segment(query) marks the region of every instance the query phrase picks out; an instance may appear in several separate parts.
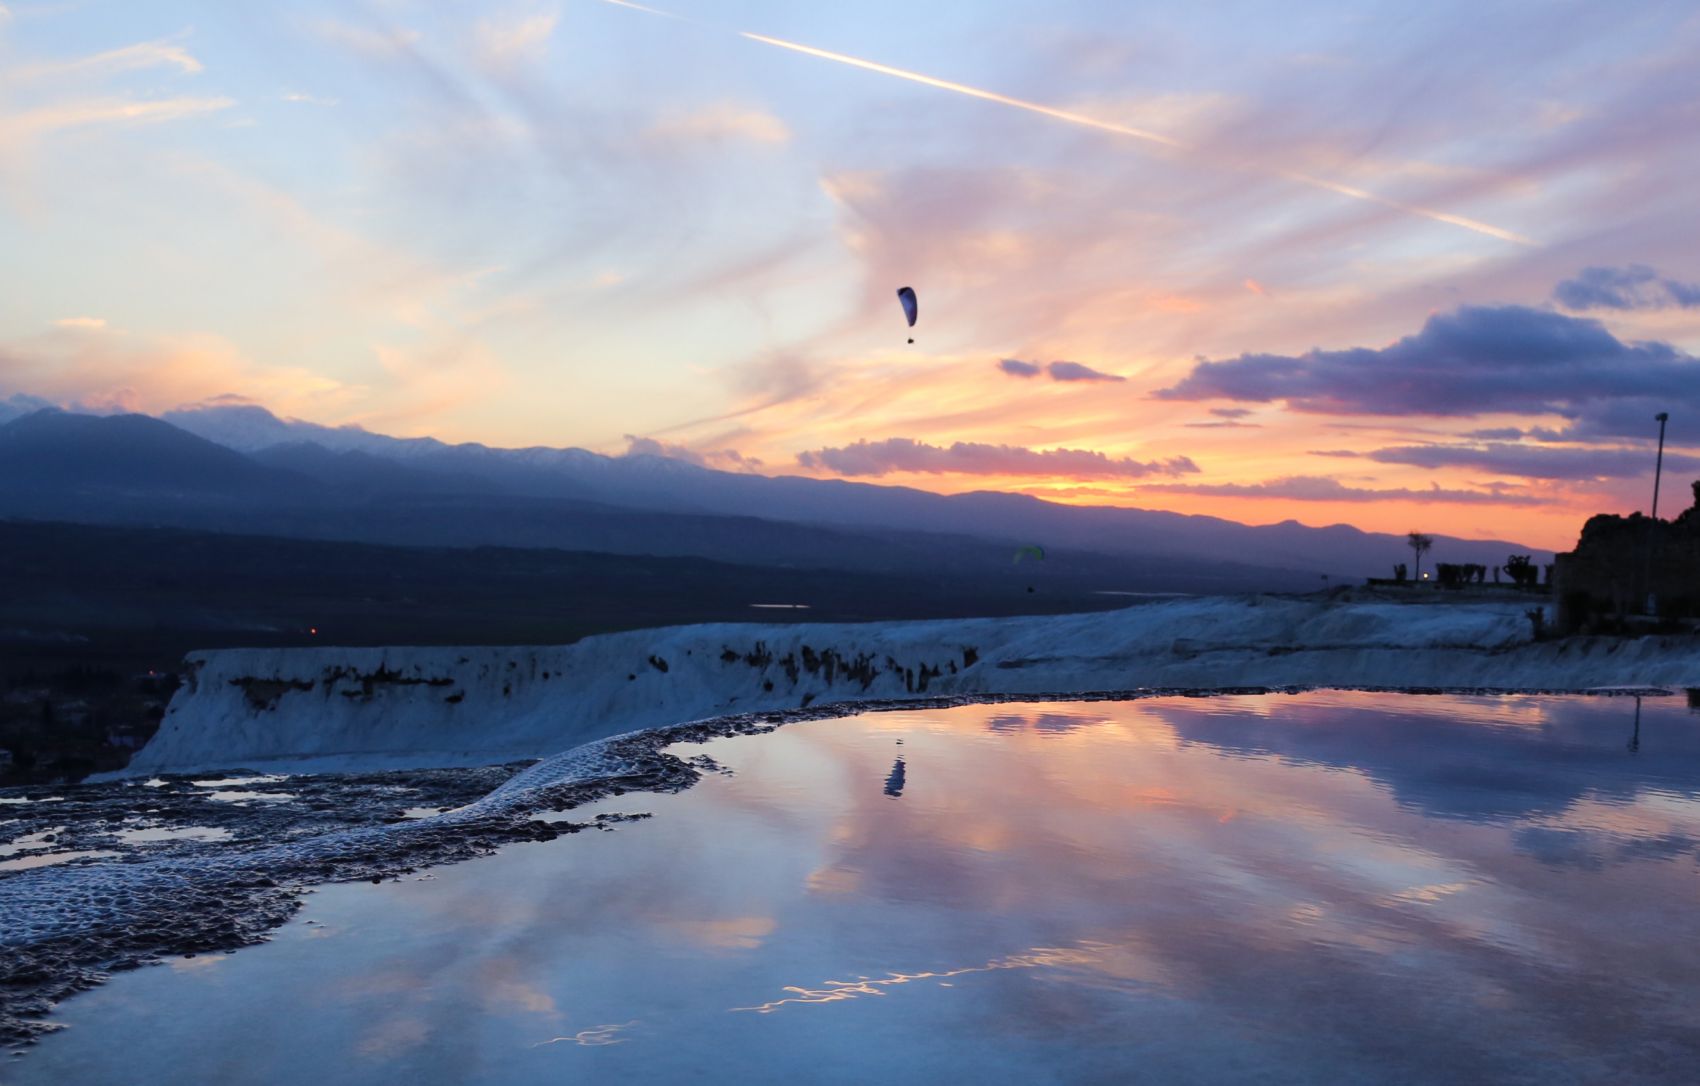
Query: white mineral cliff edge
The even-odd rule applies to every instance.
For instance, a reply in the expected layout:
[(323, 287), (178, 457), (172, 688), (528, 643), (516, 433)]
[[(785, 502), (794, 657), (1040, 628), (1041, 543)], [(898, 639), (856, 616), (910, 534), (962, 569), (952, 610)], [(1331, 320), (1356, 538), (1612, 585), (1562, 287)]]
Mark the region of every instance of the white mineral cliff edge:
[(1138, 689), (1255, 686), (1441, 687), (1572, 690), (1635, 685), (1700, 686), (1700, 642), (1691, 637), (1577, 638), (1533, 642), (1525, 603), (1412, 604), (1259, 597), (1187, 599), (1082, 615), (835, 625), (703, 624), (596, 636), (567, 646), (232, 649), (191, 654), (188, 680), (172, 701), (160, 730), (122, 775), (243, 768), (313, 771), (470, 765), (541, 757), (616, 733), (736, 713), (865, 700), (984, 694), (1047, 694)]

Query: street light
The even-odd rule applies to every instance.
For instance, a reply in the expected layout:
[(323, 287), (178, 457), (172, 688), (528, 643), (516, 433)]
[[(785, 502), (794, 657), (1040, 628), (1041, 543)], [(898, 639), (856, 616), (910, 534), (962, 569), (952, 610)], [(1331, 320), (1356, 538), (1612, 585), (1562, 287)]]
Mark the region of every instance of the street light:
[[(1650, 522), (1647, 526), (1647, 532), (1656, 532), (1658, 496), (1662, 465), (1662, 454), (1668, 413), (1661, 412), (1654, 416), (1660, 427), (1655, 472), (1655, 479)], [(1653, 551), (1656, 544), (1654, 536), (1647, 536), (1642, 559), (1643, 565), (1643, 580), (1648, 586), (1645, 610), (1647, 614), (1657, 614), (1657, 595), (1651, 590)]]
[(1660, 412), (1654, 417), (1660, 426), (1659, 435), (1651, 516), (1653, 520), (1657, 521), (1657, 508), (1660, 477), (1662, 470), (1662, 450), (1664, 442), (1666, 424), (1669, 416), (1667, 412)]

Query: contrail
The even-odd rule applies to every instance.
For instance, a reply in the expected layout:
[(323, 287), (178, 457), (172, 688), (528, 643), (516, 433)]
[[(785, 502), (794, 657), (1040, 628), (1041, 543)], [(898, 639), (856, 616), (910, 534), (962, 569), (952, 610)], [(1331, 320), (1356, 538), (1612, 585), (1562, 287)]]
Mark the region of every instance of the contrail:
[(1180, 142), (1161, 135), (973, 87), (853, 57), (750, 32), (738, 32), (747, 39), (949, 91), (1117, 134), (1131, 137), (1178, 149), (1186, 149)]
[(653, 8), (627, 0), (603, 0), (603, 2), (665, 18), (701, 25), (697, 20)]
[[(745, 39), (1048, 117), (1070, 123), (1187, 152), (1197, 150), (1167, 136), (928, 75), (748, 31), (735, 32)], [(1385, 197), (1363, 189), (1292, 170), (1254, 166), (1249, 168), (1274, 176), (1407, 214), (1462, 228), (1514, 244), (1532, 246), (1536, 244), (1532, 239), (1478, 220)], [(607, 3), (669, 18), (694, 21), (626, 0), (602, 0)]]

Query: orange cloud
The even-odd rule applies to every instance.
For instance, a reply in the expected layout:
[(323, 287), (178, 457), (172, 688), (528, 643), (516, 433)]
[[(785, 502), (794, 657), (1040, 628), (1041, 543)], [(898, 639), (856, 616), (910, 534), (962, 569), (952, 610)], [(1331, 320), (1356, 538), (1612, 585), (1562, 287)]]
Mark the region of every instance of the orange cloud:
[(300, 366), (263, 364), (245, 356), (232, 342), (210, 334), (147, 336), (112, 331), (85, 322), (27, 340), (0, 344), (5, 387), (59, 402), (78, 402), (92, 406), (157, 413), (182, 405), (236, 392), (289, 415), (323, 416), (346, 404), (355, 390), (342, 382)]

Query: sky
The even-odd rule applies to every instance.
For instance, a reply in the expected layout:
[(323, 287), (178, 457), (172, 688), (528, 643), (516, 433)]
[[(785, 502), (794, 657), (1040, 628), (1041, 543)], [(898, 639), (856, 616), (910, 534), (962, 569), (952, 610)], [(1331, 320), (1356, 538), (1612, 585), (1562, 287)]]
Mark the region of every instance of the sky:
[[(1700, 90), (1700, 11), (1681, 3), (1088, 3), (1070, 0), (802, 5), (772, 0), (500, 3), (0, 3), (0, 397), (28, 396), (83, 409), (158, 412), (199, 403), (256, 402), (284, 417), (455, 441), (663, 453), (723, 468), (1207, 513), (1229, 518), (1504, 537), (1565, 550), (1588, 515), (1647, 508), (1659, 411), (1670, 416), (1661, 513), (1684, 508), (1700, 468)], [(921, 319), (908, 330), (894, 293), (917, 290)]]

